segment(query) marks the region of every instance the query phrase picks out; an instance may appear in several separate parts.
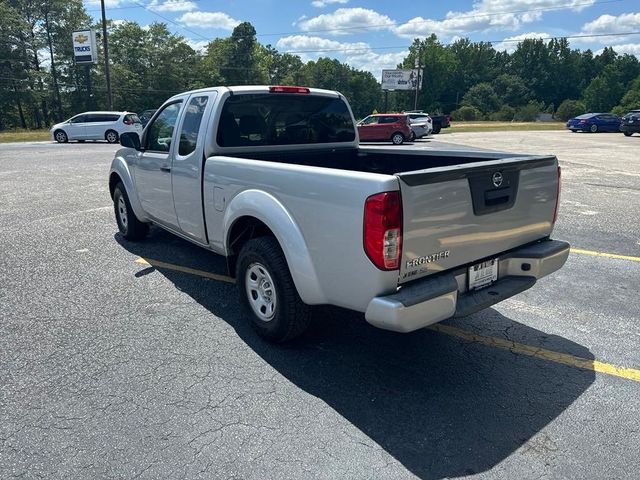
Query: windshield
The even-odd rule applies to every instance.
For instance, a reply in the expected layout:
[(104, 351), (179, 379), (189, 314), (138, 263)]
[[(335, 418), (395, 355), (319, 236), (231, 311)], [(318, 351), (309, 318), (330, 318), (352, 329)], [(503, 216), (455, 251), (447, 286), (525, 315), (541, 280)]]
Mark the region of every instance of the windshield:
[(267, 94), (236, 94), (227, 99), (222, 110), (217, 136), (217, 143), (223, 147), (281, 145), (347, 142), (355, 141), (355, 130), (351, 115), (345, 102), (340, 98), (294, 94), (269, 93)]

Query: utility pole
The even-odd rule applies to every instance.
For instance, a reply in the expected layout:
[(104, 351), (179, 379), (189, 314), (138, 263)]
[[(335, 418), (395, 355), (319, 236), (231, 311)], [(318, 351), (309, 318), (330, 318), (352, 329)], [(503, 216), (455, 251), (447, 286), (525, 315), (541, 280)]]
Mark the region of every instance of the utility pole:
[(415, 91), (414, 104), (414, 110), (417, 110), (419, 91), (421, 76), (421, 49), (419, 49), (417, 58), (414, 64), (417, 69), (417, 74)]
[(106, 23), (105, 4), (104, 0), (101, 0), (102, 21), (103, 37), (103, 45), (104, 53), (105, 69), (107, 92), (107, 102), (108, 110), (113, 110), (111, 86), (109, 66), (108, 48), (107, 29)]
[(93, 101), (93, 97), (91, 77), (91, 65), (85, 65), (86, 82), (87, 96), (87, 103), (86, 101), (87, 110), (91, 110), (94, 109)]

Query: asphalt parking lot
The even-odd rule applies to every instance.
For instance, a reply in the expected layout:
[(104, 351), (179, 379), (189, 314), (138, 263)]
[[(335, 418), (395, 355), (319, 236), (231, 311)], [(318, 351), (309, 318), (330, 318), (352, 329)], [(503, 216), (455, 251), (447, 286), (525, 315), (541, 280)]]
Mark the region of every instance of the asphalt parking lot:
[(155, 228), (143, 243), (128, 243), (118, 235), (107, 187), (108, 168), (116, 146), (104, 144), (0, 144), (0, 478), (386, 478), (637, 478), (640, 474), (640, 153), (640, 136), (572, 134), (568, 132), (513, 132), (509, 133), (454, 133), (415, 143), (421, 149), (453, 144), (509, 151), (557, 154), (563, 169), (562, 207), (554, 237), (569, 241), (575, 249), (564, 268), (530, 290), (481, 313), (407, 335), (380, 331), (366, 324), (361, 315), (330, 308), (319, 308), (311, 332), (298, 343), (274, 347), (257, 338), (241, 317), (234, 287), (207, 274), (221, 271), (222, 259)]

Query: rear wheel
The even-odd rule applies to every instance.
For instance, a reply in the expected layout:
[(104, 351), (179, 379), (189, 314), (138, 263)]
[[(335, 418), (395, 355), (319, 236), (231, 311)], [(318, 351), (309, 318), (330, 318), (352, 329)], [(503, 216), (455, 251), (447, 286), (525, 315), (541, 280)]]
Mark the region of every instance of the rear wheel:
[(108, 143), (117, 143), (119, 138), (118, 133), (112, 130), (108, 130), (105, 134), (105, 139), (106, 139)]
[(632, 136), (632, 132), (624, 132), (624, 135), (628, 137)]
[(432, 133), (435, 134), (439, 134), (441, 130), (441, 126), (439, 125), (434, 125)]
[(592, 133), (596, 133), (598, 130), (598, 126), (594, 124), (590, 128), (590, 132)]
[(113, 196), (115, 215), (120, 233), (128, 240), (135, 241), (144, 238), (147, 234), (149, 229), (149, 225), (139, 220), (136, 216), (132, 208), (126, 191), (121, 181), (115, 187)]
[(414, 141), (416, 140), (416, 136), (415, 132), (412, 131), (408, 140), (410, 141)]
[(394, 145), (400, 145), (404, 142), (404, 138), (405, 139), (403, 134), (399, 132), (397, 132), (392, 135), (391, 140)]
[(68, 138), (67, 134), (63, 131), (61, 130), (57, 130), (54, 134), (54, 136), (55, 140), (59, 143), (64, 143), (68, 142)]
[(240, 299), (253, 327), (259, 335), (272, 342), (285, 342), (301, 335), (309, 326), (311, 315), (311, 308), (302, 302), (292, 278), (284, 255), (276, 239), (272, 237), (260, 237), (249, 240), (243, 247), (238, 258), (236, 276)]

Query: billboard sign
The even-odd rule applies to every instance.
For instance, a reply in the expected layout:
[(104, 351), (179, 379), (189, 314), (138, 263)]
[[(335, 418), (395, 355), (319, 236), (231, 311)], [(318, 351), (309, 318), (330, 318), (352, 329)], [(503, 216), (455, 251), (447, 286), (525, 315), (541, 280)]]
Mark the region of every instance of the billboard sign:
[(76, 64), (93, 64), (97, 63), (97, 53), (95, 31), (91, 30), (85, 30), (81, 31), (76, 31), (72, 33), (72, 38), (74, 54), (74, 59)]
[[(382, 70), (382, 90), (415, 90), (418, 77), (418, 69), (404, 69), (400, 70)], [(422, 75), (420, 75), (420, 83), (419, 88), (422, 88)]]

